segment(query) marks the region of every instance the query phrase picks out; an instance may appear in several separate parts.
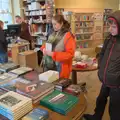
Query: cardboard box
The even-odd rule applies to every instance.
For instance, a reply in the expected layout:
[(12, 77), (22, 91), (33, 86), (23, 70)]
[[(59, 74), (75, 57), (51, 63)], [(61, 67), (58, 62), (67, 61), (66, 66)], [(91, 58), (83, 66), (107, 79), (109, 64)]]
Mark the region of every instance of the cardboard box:
[(19, 54), (19, 65), (23, 67), (29, 67), (34, 69), (38, 67), (38, 63), (37, 52), (35, 52), (32, 50), (28, 51), (27, 51), (20, 53)]
[(19, 53), (22, 52), (30, 50), (29, 49), (29, 43), (24, 43), (26, 44), (11, 44), (7, 47), (10, 49), (11, 49), (11, 54), (12, 60), (15, 64), (19, 64), (18, 57)]

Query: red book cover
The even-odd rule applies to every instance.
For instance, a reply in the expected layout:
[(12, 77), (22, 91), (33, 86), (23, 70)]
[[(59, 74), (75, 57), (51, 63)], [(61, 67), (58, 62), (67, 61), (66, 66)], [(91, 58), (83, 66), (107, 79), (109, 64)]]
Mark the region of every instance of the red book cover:
[(39, 73), (36, 71), (32, 71), (28, 73), (23, 76), (24, 78), (29, 80), (32, 81), (39, 81)]

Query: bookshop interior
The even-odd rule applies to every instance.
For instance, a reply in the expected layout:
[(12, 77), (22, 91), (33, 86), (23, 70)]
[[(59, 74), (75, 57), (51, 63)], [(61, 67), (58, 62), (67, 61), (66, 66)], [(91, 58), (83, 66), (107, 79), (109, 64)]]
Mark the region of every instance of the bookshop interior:
[(120, 0), (0, 0), (0, 120), (120, 120), (120, 53)]

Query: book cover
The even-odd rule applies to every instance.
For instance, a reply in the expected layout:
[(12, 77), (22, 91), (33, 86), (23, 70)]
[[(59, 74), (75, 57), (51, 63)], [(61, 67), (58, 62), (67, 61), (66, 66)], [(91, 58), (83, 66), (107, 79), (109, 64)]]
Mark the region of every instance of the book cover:
[(22, 120), (47, 120), (49, 118), (49, 114), (48, 111), (38, 108), (37, 108), (35, 109), (34, 109), (28, 114), (24, 117), (23, 116)]
[(5, 74), (1, 74), (0, 77), (0, 84), (3, 84), (8, 82), (16, 78), (17, 78), (17, 76), (13, 74), (7, 73), (3, 73)]
[(20, 67), (20, 68), (12, 70), (12, 71), (9, 72), (19, 76), (31, 71), (32, 71), (32, 68), (26, 67)]
[(61, 89), (59, 88), (63, 89), (70, 85), (71, 83), (72, 85), (72, 81), (69, 79), (59, 79), (58, 81), (54, 82), (55, 86), (55, 87)]
[(32, 100), (31, 99), (17, 93), (11, 91), (9, 92), (8, 92), (5, 94), (1, 96), (0, 97), (0, 108), (6, 110), (6, 112), (12, 113), (13, 112), (18, 109), (22, 106), (29, 102), (31, 102), (32, 105)]
[(35, 89), (29, 92), (21, 91), (24, 89), (20, 89), (20, 86), (18, 90), (17, 88), (17, 90), (22, 92), (26, 95), (32, 98), (33, 100), (36, 99), (46, 93), (49, 92), (49, 91), (54, 89), (54, 85), (52, 83), (48, 83), (43, 81), (40, 81), (36, 84), (38, 85), (34, 87), (36, 88), (32, 88), (30, 89)]
[(73, 84), (64, 89), (65, 92), (75, 95), (78, 95), (82, 92), (81, 87), (80, 85), (75, 85)]
[(18, 81), (22, 83), (29, 83), (31, 82), (27, 80), (22, 78), (18, 78), (14, 79), (4, 84), (1, 84), (0, 87), (1, 88), (8, 91), (12, 91), (16, 92), (16, 82)]
[(33, 91), (37, 88), (38, 84), (37, 86), (38, 82), (39, 81), (29, 81), (25, 83), (24, 81), (24, 83), (20, 81), (17, 81), (15, 85), (17, 89), (18, 89), (25, 92), (29, 92)]
[(24, 78), (29, 80), (32, 81), (39, 81), (39, 73), (36, 71), (32, 71), (28, 73), (27, 73), (23, 76)]
[(0, 65), (0, 71), (5, 72), (9, 72), (11, 70), (15, 69), (19, 67), (19, 65), (14, 64), (16, 63), (10, 62), (9, 63), (1, 64)]
[(48, 108), (61, 114), (66, 115), (73, 107), (78, 101), (79, 99), (75, 96), (65, 93), (64, 93), (56, 90), (50, 94), (42, 99), (40, 102), (40, 104)]

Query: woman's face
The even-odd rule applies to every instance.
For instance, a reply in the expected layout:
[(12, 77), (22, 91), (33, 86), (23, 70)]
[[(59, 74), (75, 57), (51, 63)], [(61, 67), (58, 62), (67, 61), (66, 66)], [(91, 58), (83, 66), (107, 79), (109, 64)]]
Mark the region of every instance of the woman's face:
[(53, 24), (54, 31), (59, 31), (63, 25), (63, 23), (61, 24), (57, 22), (57, 21), (53, 19), (52, 22), (52, 26)]

